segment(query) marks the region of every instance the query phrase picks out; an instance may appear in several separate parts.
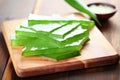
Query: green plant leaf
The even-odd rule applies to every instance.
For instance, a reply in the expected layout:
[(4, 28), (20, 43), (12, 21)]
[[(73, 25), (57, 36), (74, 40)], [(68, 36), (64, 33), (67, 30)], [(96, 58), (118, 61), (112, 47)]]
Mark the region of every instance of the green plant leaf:
[(88, 7), (81, 2), (81, 0), (65, 0), (67, 3), (79, 11), (83, 12), (87, 14), (93, 19), (101, 26), (101, 25), (98, 19), (97, 18), (97, 17), (94, 13), (90, 11)]

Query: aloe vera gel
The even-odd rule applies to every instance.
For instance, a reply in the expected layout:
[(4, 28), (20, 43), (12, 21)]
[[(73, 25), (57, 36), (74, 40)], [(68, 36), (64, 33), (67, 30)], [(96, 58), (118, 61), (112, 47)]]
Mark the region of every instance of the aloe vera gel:
[(93, 12), (97, 14), (104, 14), (114, 12), (116, 10), (114, 8), (106, 5), (93, 5), (89, 6), (89, 9)]

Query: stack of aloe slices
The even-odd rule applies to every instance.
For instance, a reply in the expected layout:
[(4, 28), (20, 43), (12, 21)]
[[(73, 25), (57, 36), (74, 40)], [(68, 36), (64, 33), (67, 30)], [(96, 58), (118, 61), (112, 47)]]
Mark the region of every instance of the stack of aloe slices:
[(53, 19), (53, 16), (52, 19), (28, 19), (28, 22), (24, 23), (28, 25), (20, 25), (18, 29), (16, 29), (14, 38), (11, 38), (11, 43), (13, 47), (18, 46), (24, 46), (23, 50), (22, 51), (22, 56), (39, 56), (48, 58), (56, 60), (60, 60), (67, 59), (72, 57), (79, 56), (80, 54), (80, 50), (87, 41), (89, 41), (89, 30), (94, 27), (94, 22), (89, 20), (70, 19), (68, 15), (67, 19), (60, 17), (60, 19)]

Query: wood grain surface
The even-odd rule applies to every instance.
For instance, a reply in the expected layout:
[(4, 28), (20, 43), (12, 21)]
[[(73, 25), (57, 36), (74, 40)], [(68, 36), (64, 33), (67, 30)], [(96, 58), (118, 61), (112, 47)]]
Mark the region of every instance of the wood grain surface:
[[(79, 80), (79, 79), (84, 80), (119, 80), (120, 78), (120, 63), (115, 65), (100, 67), (88, 69), (80, 70), (65, 72), (54, 74), (41, 76), (26, 78), (20, 78), (16, 76), (12, 63), (7, 64), (7, 67), (6, 67), (5, 66), (7, 60), (8, 54), (7, 48), (4, 41), (2, 34), (0, 34), (0, 75), (2, 78), (2, 74), (4, 74), (5, 78), (2, 79), (5, 80), (25, 80), (45, 80)], [(119, 54), (120, 52), (120, 32), (120, 26), (119, 28), (120, 22), (119, 24), (120, 19), (119, 14), (120, 16), (120, 1), (118, 0), (96, 0), (98, 1), (92, 0), (84, 0), (82, 1), (86, 3), (99, 2), (107, 2), (113, 4), (117, 7), (117, 13), (109, 20), (105, 22), (102, 22), (102, 24), (103, 24), (101, 28), (99, 28), (103, 34), (112, 45), (117, 51)], [(21, 10), (23, 11), (21, 12), (25, 14), (15, 14), (20, 11), (18, 10), (13, 9), (16, 8), (13, 4), (17, 3), (16, 0), (0, 0), (0, 15), (3, 14), (0, 17), (0, 21), (11, 19), (13, 18), (13, 19), (17, 18), (26, 17), (25, 15), (29, 13), (27, 12), (31, 12), (32, 8), (34, 9), (33, 7), (34, 1), (30, 0), (29, 1), (29, 3), (27, 3), (27, 6), (29, 6), (29, 8), (25, 10)], [(61, 0), (42, 0), (42, 5), (41, 5), (39, 10), (36, 11), (39, 11), (39, 14), (45, 14), (50, 15), (53, 13), (70, 13), (76, 11), (71, 7), (65, 3), (62, 3), (65, 1)], [(23, 2), (28, 2), (28, 0), (20, 0), (17, 2), (21, 5), (15, 5), (18, 6), (22, 5)], [(8, 72), (4, 73), (3, 72), (5, 67), (5, 72), (6, 71)], [(12, 15), (12, 18), (7, 16), (11, 16)], [(2, 6), (6, 7), (5, 8), (1, 7)], [(20, 6), (19, 9), (22, 9)], [(56, 8), (56, 6), (58, 7), (60, 8)], [(26, 6), (26, 3), (25, 5), (22, 6)], [(64, 8), (61, 7), (65, 6), (64, 7)], [(9, 14), (10, 12), (11, 14)], [(61, 8), (63, 9), (60, 9)]]

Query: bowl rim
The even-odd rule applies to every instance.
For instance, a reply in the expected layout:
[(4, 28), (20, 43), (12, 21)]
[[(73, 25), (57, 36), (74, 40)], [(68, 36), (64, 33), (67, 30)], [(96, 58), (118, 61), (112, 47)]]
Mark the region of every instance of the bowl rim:
[[(87, 6), (90, 7), (92, 5), (103, 5), (112, 7), (112, 8), (115, 10), (109, 13), (102, 13), (103, 15), (106, 14), (111, 14), (117, 12), (116, 6), (110, 3), (100, 2), (94, 2), (92, 3), (88, 3)], [(102, 15), (99, 13), (94, 13), (96, 14), (100, 15), (98, 14)]]

